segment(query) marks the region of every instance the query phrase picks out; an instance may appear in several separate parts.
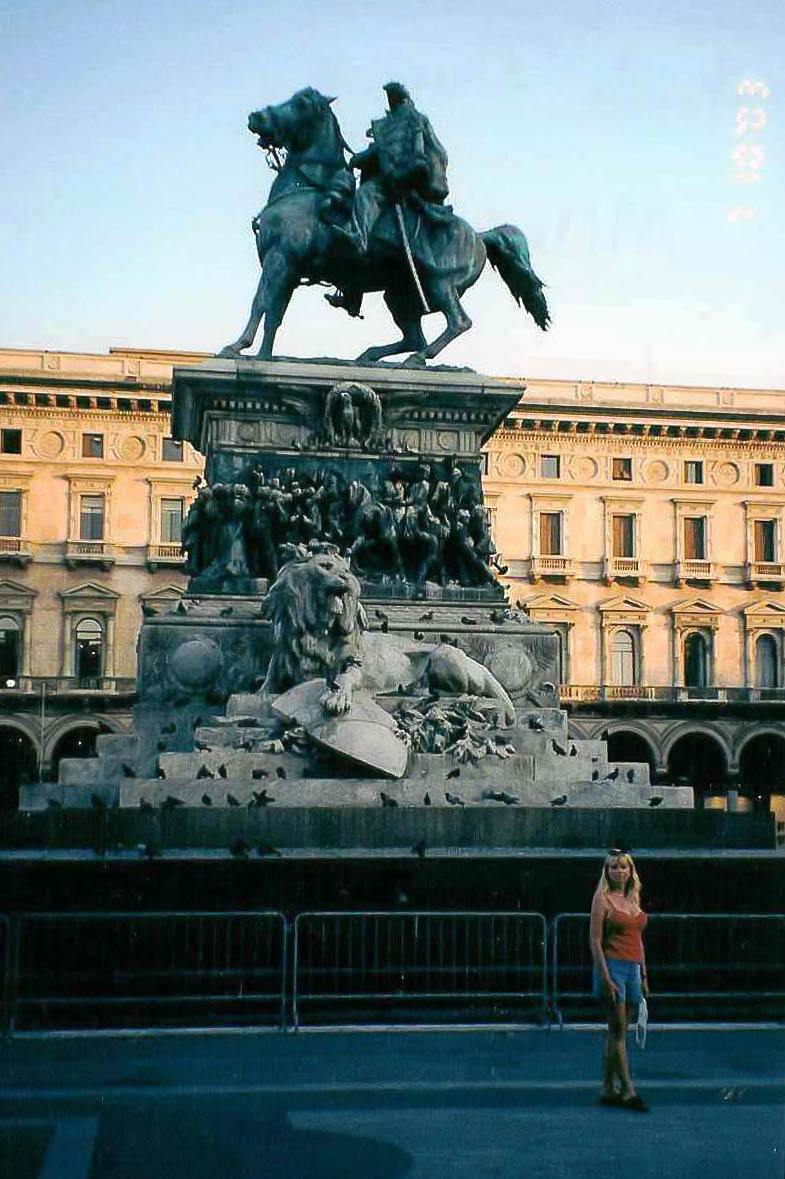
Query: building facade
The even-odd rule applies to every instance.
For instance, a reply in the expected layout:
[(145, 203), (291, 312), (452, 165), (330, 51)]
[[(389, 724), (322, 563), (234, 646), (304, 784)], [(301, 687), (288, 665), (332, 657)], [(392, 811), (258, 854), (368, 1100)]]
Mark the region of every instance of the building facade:
[(485, 489), (513, 600), (535, 618), (554, 625), (561, 636), (563, 697), (575, 735), (609, 738), (613, 755), (648, 760), (654, 772), (669, 779), (686, 778), (702, 793), (720, 795), (740, 785), (749, 805), (768, 803), (785, 782), (785, 557), (783, 531), (785, 504), (785, 397), (775, 390), (696, 388), (530, 380), (522, 404), (488, 445)]
[[(690, 780), (707, 804), (724, 805), (725, 791), (741, 786), (749, 804), (782, 806), (785, 789), (785, 395), (781, 391), (530, 380), (522, 404), (487, 446), (485, 492), (513, 603), (560, 632), (562, 652), (562, 696), (575, 736), (608, 738), (615, 758), (646, 760), (661, 778)], [(207, 355), (119, 349), (100, 355), (0, 349), (0, 753), (6, 767), (5, 797), (12, 798), (19, 780), (55, 772), (60, 756), (89, 753), (97, 732), (127, 730), (133, 694), (136, 640), (144, 605), (173, 601), (185, 588), (178, 536), (203, 456), (169, 437), (172, 365), (196, 363)]]

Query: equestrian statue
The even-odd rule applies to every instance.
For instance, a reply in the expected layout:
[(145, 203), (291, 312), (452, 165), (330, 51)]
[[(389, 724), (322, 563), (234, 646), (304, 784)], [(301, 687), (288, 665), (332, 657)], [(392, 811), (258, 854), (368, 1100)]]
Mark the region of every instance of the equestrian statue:
[[(385, 357), (409, 352), (406, 367), (421, 367), (472, 325), (459, 299), (478, 279), (488, 258), (516, 300), (545, 331), (550, 319), (542, 283), (531, 267), (527, 239), (515, 225), (502, 225), (479, 234), (447, 206), (447, 155), (426, 116), (416, 108), (405, 85), (392, 81), (385, 86), (389, 110), (373, 122), (367, 134), (371, 144), (361, 153), (352, 154), (330, 105), (336, 100), (308, 87), (297, 92), (287, 102), (252, 112), (247, 123), (277, 174), (264, 209), (251, 221), (262, 271), (248, 321), (240, 336), (218, 354), (234, 358), (252, 346), (260, 325), (264, 321), (259, 358), (271, 359), (275, 337), (296, 286), (322, 284), (336, 289), (325, 297), (332, 306), (359, 317), (364, 293), (380, 290), (402, 337), (394, 343), (367, 348), (356, 363), (372, 363)], [(438, 311), (445, 315), (446, 328), (428, 344), (422, 330), (423, 315)]]

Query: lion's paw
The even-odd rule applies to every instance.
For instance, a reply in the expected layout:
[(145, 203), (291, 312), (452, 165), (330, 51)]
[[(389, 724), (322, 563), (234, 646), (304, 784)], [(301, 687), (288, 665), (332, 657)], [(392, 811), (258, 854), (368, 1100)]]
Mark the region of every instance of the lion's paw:
[(325, 713), (332, 715), (341, 715), (349, 711), (351, 704), (351, 692), (343, 686), (339, 688), (327, 691), (323, 695), (320, 702)]

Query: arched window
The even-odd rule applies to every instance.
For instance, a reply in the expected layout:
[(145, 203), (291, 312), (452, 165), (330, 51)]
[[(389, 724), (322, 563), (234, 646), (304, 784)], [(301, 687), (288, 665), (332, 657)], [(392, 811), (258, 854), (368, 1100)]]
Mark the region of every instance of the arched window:
[(78, 686), (86, 688), (98, 688), (100, 679), (103, 673), (103, 628), (97, 620), (87, 617), (78, 623), (75, 632), (75, 673)]
[(617, 630), (613, 635), (611, 651), (611, 680), (613, 685), (622, 686), (627, 686), (636, 684), (635, 647), (633, 635), (628, 630)]
[(697, 631), (687, 635), (684, 646), (684, 682), (687, 687), (706, 687), (708, 683), (708, 648), (705, 636)]
[(19, 672), (20, 650), (20, 633), (19, 624), (14, 617), (0, 617), (0, 688), (16, 686), (16, 682)]
[(758, 637), (755, 646), (755, 686), (762, 688), (775, 688), (779, 686), (778, 664), (779, 662), (777, 645), (776, 641), (772, 635), (764, 634)]

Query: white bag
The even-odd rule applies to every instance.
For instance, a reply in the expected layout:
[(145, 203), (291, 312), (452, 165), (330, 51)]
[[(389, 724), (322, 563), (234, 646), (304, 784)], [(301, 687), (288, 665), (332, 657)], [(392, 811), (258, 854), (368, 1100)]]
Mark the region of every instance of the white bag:
[(643, 1050), (646, 1044), (648, 1019), (648, 1009), (646, 1000), (642, 995), (638, 1008), (637, 1020), (635, 1029), (636, 1043)]

